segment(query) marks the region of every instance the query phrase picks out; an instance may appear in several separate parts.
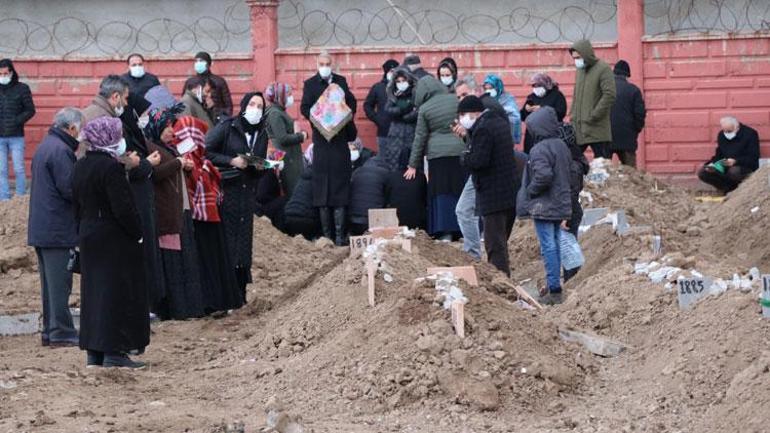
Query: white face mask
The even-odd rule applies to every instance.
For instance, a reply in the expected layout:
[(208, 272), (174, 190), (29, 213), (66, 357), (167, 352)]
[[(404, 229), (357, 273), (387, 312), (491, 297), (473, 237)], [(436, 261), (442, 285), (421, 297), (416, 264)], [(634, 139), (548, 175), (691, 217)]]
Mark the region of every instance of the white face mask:
[(354, 162), (359, 159), (360, 155), (360, 151), (358, 150), (350, 150), (351, 160), (353, 162)]
[(139, 128), (143, 130), (149, 122), (149, 116), (147, 115), (142, 115), (138, 120), (137, 124), (139, 127)]
[(125, 154), (127, 146), (126, 143), (125, 138), (121, 138), (121, 139), (118, 143), (117, 155), (119, 156), (123, 156)]
[(396, 87), (398, 91), (402, 92), (406, 91), (409, 87), (409, 83), (407, 81), (403, 81), (401, 82), (396, 82)]
[(440, 79), (440, 80), (445, 86), (449, 86), (454, 82), (454, 78), (451, 76), (442, 76)]
[(10, 75), (6, 76), (0, 77), (0, 85), (9, 85), (12, 79), (12, 75)]
[(294, 103), (294, 99), (293, 95), (289, 95), (286, 100), (286, 104), (285, 108), (287, 108), (291, 107)]
[(125, 107), (122, 105), (120, 105), (114, 108), (114, 109), (116, 117), (121, 117), (125, 110)]
[(537, 97), (541, 97), (542, 98), (546, 93), (546, 89), (543, 87), (539, 86), (533, 88), (533, 92)]
[(727, 140), (732, 140), (736, 137), (737, 133), (737, 131), (733, 131), (728, 133), (727, 132), (723, 132), (723, 134)]
[(460, 117), (459, 121), (462, 127), (466, 129), (467, 130), (471, 129), (475, 123), (476, 119), (471, 117), (470, 116), (469, 114), (465, 114)]
[(575, 63), (576, 68), (581, 69), (582, 69), (585, 67), (585, 63), (584, 59), (580, 58), (579, 59), (575, 59), (574, 63)]
[(134, 66), (130, 66), (130, 75), (135, 78), (140, 78), (144, 76), (145, 75), (145, 71), (143, 65), (138, 65)]
[(388, 81), (392, 81), (393, 79), (393, 74), (392, 72), (388, 72), (386, 75), (387, 82)]
[(247, 107), (244, 113), (244, 117), (251, 125), (255, 125), (259, 123), (262, 117), (262, 109), (257, 108), (253, 107)]
[(485, 93), (489, 94), (492, 98), (496, 98), (498, 95), (498, 93), (496, 89), (488, 89), (484, 91), (486, 92)]
[(330, 76), (332, 71), (330, 66), (319, 66), (318, 69), (319, 74), (322, 78), (326, 79)]
[(181, 156), (193, 150), (196, 148), (196, 143), (191, 139), (193, 138), (188, 137), (177, 145), (177, 150)]

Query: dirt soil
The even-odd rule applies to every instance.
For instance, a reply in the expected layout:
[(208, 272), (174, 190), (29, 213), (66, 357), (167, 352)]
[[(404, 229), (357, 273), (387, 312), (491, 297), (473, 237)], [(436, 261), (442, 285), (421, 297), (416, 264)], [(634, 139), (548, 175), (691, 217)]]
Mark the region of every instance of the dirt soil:
[[(475, 263), (480, 286), (459, 285), (466, 297), (466, 338), (455, 337), (448, 312), (441, 307), (431, 281), (420, 281), (428, 267), (472, 264), (456, 245), (437, 242), (418, 232), (412, 254), (389, 246), (382, 257), (387, 269), (377, 274), (377, 305), (369, 308), (362, 280), (362, 261), (325, 241), (311, 242), (282, 235), (262, 219), (255, 220), (255, 257), (248, 305), (226, 317), (153, 324), (152, 343), (141, 358), (150, 366), (144, 371), (85, 369), (85, 356), (80, 350), (42, 348), (36, 335), (0, 338), (0, 432), (257, 432), (270, 425), (280, 432), (684, 432), (765, 432), (770, 422), (770, 348), (770, 320), (761, 318), (756, 288), (708, 297), (685, 312), (678, 308), (676, 293), (633, 272), (635, 261), (652, 259), (650, 233), (661, 234), (666, 252), (692, 256), (695, 268), (728, 278), (753, 266), (770, 273), (768, 238), (770, 231), (770, 168), (756, 173), (722, 203), (697, 203), (695, 195), (630, 169), (613, 168), (607, 185), (587, 187), (595, 199), (591, 206), (625, 210), (632, 225), (652, 228), (619, 238), (608, 225), (594, 227), (581, 237), (587, 265), (566, 286), (567, 299), (563, 305), (533, 312), (516, 306), (512, 283), (543, 284), (543, 268), (531, 222), (518, 221), (510, 242), (512, 273), (510, 280), (485, 263)], [(34, 252), (26, 247), (26, 202), (22, 197), (0, 207), (0, 315), (39, 310), (39, 287)], [(625, 344), (627, 350), (613, 359), (593, 355), (580, 345), (559, 340), (559, 326), (580, 328)]]

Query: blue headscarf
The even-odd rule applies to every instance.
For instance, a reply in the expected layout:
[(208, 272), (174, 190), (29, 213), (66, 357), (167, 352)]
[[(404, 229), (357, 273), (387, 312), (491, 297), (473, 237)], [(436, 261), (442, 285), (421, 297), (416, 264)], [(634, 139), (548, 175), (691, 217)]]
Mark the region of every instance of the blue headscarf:
[(497, 95), (496, 99), (498, 99), (503, 95), (504, 91), (504, 85), (502, 79), (498, 76), (494, 74), (488, 74), (484, 80), (484, 84), (489, 84), (497, 91)]

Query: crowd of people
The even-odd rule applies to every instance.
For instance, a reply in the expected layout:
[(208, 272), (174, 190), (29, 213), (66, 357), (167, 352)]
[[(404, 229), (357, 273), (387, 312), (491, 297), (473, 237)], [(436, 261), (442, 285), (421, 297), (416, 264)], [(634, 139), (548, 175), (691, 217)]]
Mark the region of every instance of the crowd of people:
[[(37, 251), (42, 289), (44, 346), (78, 346), (87, 352), (88, 366), (143, 367), (128, 355), (142, 353), (149, 342), (150, 317), (179, 320), (217, 314), (243, 306), (252, 274), (254, 215), (265, 215), (280, 231), (313, 239), (324, 236), (340, 247), (368, 228), (368, 209), (395, 207), (401, 224), (426, 230), (435, 240), (461, 240), (470, 259), (481, 260), (483, 244), (488, 262), (509, 276), (508, 242), (516, 217), (533, 219), (544, 263), (546, 282), (540, 293), (542, 302), (560, 303), (563, 283), (579, 270), (562, 268), (560, 253), (564, 231), (575, 237), (583, 214), (578, 197), (589, 166), (584, 153), (589, 146), (596, 158), (617, 155), (623, 164), (635, 165), (636, 141), (646, 118), (640, 89), (629, 82), (630, 66), (621, 60), (612, 68), (594, 54), (590, 41), (578, 41), (569, 50), (577, 69), (568, 123), (567, 99), (551, 76), (542, 71), (530, 77), (531, 92), (521, 106), (497, 74), (488, 74), (479, 82), (472, 72), (463, 74), (450, 56), (440, 61), (433, 76), (423, 66), (418, 54), (384, 61), (382, 77), (365, 98), (364, 110), (377, 129), (377, 153), (362, 145), (354, 118), (358, 103), (344, 76), (335, 72), (334, 58), (323, 51), (317, 58), (317, 72), (304, 81), (299, 113), (311, 123), (311, 131), (302, 130), (287, 110), (294, 105), (293, 89), (289, 83), (275, 82), (249, 92), (234, 107), (226, 80), (212, 72), (212, 57), (204, 52), (195, 55), (193, 74), (177, 97), (147, 70), (141, 54), (129, 55), (126, 74), (105, 76), (91, 104), (81, 110), (68, 106), (57, 112), (48, 134), (36, 149), (33, 162), (28, 241)], [(698, 172), (700, 178), (728, 191), (758, 166), (758, 138), (755, 131), (731, 117), (722, 119), (717, 155)], [(20, 82), (10, 59), (0, 63), (0, 149), (15, 150), (25, 122), (35, 113), (29, 88)], [(350, 114), (329, 132), (314, 118), (317, 105), (332, 99)], [(74, 273), (81, 273), (81, 329), (78, 336), (67, 308)], [(23, 168), (16, 171), (17, 194), (24, 193)], [(6, 169), (0, 187), (0, 198), (9, 198)]]

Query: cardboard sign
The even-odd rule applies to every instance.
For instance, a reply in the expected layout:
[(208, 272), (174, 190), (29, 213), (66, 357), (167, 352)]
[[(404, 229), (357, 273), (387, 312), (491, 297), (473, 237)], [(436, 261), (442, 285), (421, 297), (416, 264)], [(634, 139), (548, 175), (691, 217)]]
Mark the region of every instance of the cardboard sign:
[(456, 278), (464, 280), (471, 286), (478, 286), (478, 280), (476, 272), (474, 266), (463, 266), (459, 267), (435, 267), (426, 269), (429, 275), (436, 275), (443, 272), (448, 272), (453, 274)]
[(351, 256), (353, 256), (360, 252), (364, 251), (370, 245), (374, 244), (375, 240), (374, 236), (368, 235), (361, 236), (352, 236), (349, 238), (350, 246), (350, 252)]
[(399, 222), (397, 214), (397, 209), (393, 208), (387, 209), (369, 209), (368, 212), (369, 229), (387, 227), (399, 227)]
[(464, 322), (464, 303), (460, 301), (455, 300), (451, 305), (451, 311), (452, 323), (457, 335), (461, 338), (465, 338)]
[(678, 301), (680, 309), (684, 310), (689, 308), (698, 301), (698, 300), (707, 295), (712, 284), (711, 280), (707, 278), (680, 278), (677, 282)]
[(763, 317), (770, 318), (770, 274), (762, 275), (762, 288), (763, 286), (762, 295), (762, 305)]

